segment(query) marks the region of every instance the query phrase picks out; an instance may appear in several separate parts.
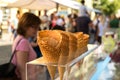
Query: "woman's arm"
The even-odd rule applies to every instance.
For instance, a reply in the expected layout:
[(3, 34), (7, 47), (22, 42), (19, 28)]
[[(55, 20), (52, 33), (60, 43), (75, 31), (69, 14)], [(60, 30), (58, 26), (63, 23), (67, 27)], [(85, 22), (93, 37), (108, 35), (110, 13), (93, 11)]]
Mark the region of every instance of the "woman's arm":
[(19, 70), (20, 74), (21, 80), (26, 80), (26, 69), (25, 65), (26, 67), (26, 63), (28, 60), (28, 52), (21, 51), (17, 51), (16, 56), (17, 54), (17, 66)]

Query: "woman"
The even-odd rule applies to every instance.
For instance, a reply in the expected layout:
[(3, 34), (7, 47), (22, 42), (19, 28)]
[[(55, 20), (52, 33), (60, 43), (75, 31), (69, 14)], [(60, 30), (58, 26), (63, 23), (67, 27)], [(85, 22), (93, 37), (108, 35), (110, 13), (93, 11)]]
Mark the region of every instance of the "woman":
[[(26, 79), (25, 75), (26, 75), (25, 73), (26, 69), (25, 67), (26, 63), (32, 60), (36, 59), (36, 54), (31, 45), (28, 39), (31, 37), (33, 37), (37, 35), (37, 32), (39, 28), (41, 22), (40, 21), (39, 17), (38, 17), (31, 13), (24, 13), (22, 17), (20, 19), (18, 25), (17, 34), (18, 34), (14, 41), (12, 48), (14, 52), (15, 49), (15, 54), (13, 58), (12, 63), (16, 65), (16, 73), (17, 77), (21, 80), (26, 80), (25, 77)], [(31, 69), (32, 71), (34, 70), (32, 69)], [(18, 46), (17, 44), (18, 42)], [(35, 80), (34, 78), (33, 80)]]

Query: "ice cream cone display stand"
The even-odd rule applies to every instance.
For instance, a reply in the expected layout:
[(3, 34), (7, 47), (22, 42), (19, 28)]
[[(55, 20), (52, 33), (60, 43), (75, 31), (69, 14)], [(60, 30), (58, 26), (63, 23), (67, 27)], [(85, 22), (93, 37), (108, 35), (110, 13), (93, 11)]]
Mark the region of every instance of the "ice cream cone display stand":
[[(110, 54), (113, 55), (112, 53), (118, 53), (119, 51), (119, 46), (117, 50), (118, 51), (115, 51), (117, 42), (117, 39), (114, 39), (115, 36), (109, 32), (105, 34), (102, 38), (102, 44), (98, 46), (99, 45), (93, 44), (88, 44), (89, 36), (90, 35), (85, 34), (81, 33), (83, 32), (73, 33), (57, 30), (45, 30), (38, 32), (37, 41), (40, 48), (43, 56), (30, 62), (26, 63), (26, 80), (68, 80), (103, 80), (102, 78), (103, 75), (105, 80), (109, 80), (107, 78), (111, 79), (112, 80), (111, 75), (111, 71), (106, 71), (104, 70), (108, 70), (115, 61), (118, 62), (119, 62), (118, 54), (112, 57), (110, 57)], [(34, 68), (33, 73), (30, 69), (29, 71), (29, 67), (33, 67)], [(48, 76), (46, 72), (47, 72), (48, 70), (49, 76)], [(112, 72), (114, 72), (113, 70)], [(105, 75), (106, 74), (108, 75)]]
[[(57, 30), (43, 30), (38, 32), (37, 41), (40, 48), (43, 56), (37, 59), (27, 63), (26, 66), (26, 75), (27, 80), (31, 80), (31, 76), (32, 77), (34, 76), (36, 80), (47, 80), (44, 78), (46, 78), (45, 74), (46, 70), (48, 70), (51, 80), (71, 80), (73, 79), (69, 77), (74, 73), (74, 67), (79, 70), (81, 67), (82, 65), (83, 67), (84, 60), (86, 57), (87, 56), (97, 48), (97, 45), (92, 45), (92, 47), (90, 48), (91, 45), (88, 45), (89, 35), (85, 34), (81, 33), (83, 32), (73, 33)], [(34, 73), (30, 72), (31, 71), (27, 68), (29, 67), (33, 66), (36, 70)], [(84, 74), (80, 74), (80, 75), (82, 78)], [(40, 77), (41, 75), (45, 75), (41, 77)], [(42, 67), (42, 71), (41, 69)], [(76, 69), (75, 71), (77, 71)], [(80, 72), (82, 72), (81, 70)]]
[[(26, 75), (27, 75), (27, 80), (31, 80), (31, 76), (35, 76), (36, 78), (36, 80), (47, 80), (46, 77), (46, 71), (48, 68), (49, 73), (51, 78), (51, 80), (76, 80), (80, 78), (80, 80), (83, 78), (86, 78), (83, 80), (87, 79), (89, 80), (92, 75), (90, 74), (94, 73), (95, 70), (94, 61), (91, 61), (88, 67), (88, 64), (87, 64), (90, 58), (91, 59), (93, 57), (93, 51), (99, 46), (95, 45), (88, 45), (89, 49), (88, 47), (88, 51), (84, 52), (82, 55), (75, 58), (71, 61), (67, 63), (65, 63), (66, 59), (67, 58), (69, 57), (63, 57), (63, 62), (62, 60), (60, 61), (64, 63), (64, 64), (51, 63), (47, 63), (44, 59), (43, 57), (37, 59), (27, 63), (26, 66), (27, 68), (30, 66), (36, 67), (37, 71), (36, 69), (36, 73), (28, 74), (29, 73), (29, 69), (27, 69)], [(51, 76), (55, 76), (53, 77), (51, 77)], [(41, 69), (42, 67), (42, 71)], [(92, 57), (91, 56), (92, 54)], [(63, 79), (60, 79), (61, 78)]]

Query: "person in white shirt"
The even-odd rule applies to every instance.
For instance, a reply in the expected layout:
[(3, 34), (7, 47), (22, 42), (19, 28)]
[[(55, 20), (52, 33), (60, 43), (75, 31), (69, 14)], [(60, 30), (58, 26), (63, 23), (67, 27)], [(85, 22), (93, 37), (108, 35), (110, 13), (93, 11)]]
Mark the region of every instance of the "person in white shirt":
[(55, 30), (53, 29), (57, 30), (61, 30), (65, 31), (65, 25), (64, 27), (65, 23), (64, 18), (62, 18), (58, 13), (54, 16), (56, 16), (56, 25), (51, 29)]
[(101, 15), (100, 17), (100, 21), (98, 25), (98, 36), (97, 40), (101, 45), (101, 39), (105, 32), (105, 30), (106, 30), (108, 25), (106, 20), (105, 16)]
[(56, 22), (57, 25), (59, 26), (63, 26), (64, 22), (62, 19), (63, 18), (58, 18)]
[(79, 9), (79, 15), (78, 13), (79, 18), (81, 16), (89, 16), (88, 11), (87, 13), (87, 9), (85, 5), (85, 1), (83, 0), (81, 0), (81, 5)]
[(44, 15), (40, 17), (41, 21), (42, 21), (41, 26), (40, 25), (41, 30), (49, 30), (49, 26), (50, 22), (49, 24), (49, 18), (47, 14), (47, 10), (44, 10)]

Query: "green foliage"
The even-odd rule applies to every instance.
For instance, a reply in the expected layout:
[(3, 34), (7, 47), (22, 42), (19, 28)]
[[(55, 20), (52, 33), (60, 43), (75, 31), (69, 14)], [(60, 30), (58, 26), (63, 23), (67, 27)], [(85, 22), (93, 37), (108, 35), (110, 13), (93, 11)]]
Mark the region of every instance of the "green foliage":
[(94, 7), (99, 9), (103, 11), (103, 13), (107, 14), (105, 15), (109, 15), (115, 13), (116, 13), (116, 12), (120, 7), (120, 0), (100, 0), (100, 4), (93, 4)]

